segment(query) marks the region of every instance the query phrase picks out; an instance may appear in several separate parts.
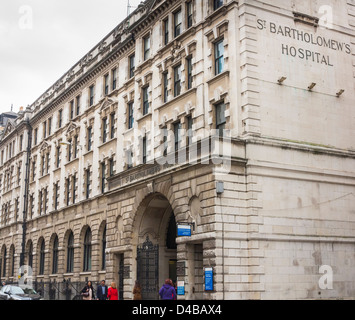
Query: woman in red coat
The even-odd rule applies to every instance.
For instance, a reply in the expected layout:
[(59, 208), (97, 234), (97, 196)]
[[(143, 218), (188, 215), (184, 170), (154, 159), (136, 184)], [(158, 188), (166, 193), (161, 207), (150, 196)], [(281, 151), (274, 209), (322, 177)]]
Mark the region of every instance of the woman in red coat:
[(116, 285), (115, 281), (114, 283), (113, 281), (111, 284), (111, 287), (108, 288), (108, 296), (107, 294), (108, 300), (118, 300), (118, 291)]

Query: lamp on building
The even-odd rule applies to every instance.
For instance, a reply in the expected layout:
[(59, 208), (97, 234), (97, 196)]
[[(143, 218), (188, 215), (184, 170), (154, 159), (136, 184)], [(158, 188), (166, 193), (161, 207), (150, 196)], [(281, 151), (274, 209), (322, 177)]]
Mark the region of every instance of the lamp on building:
[(311, 84), (308, 88), (309, 91), (313, 91), (312, 90), (316, 85), (316, 83), (311, 83)]
[(279, 78), (278, 80), (278, 84), (280, 85), (284, 84), (282, 83), (288, 78), (286, 77), (282, 76), (284, 77)]
[(345, 91), (345, 90), (342, 89), (335, 95), (339, 98)]
[[(72, 143), (65, 141), (61, 141), (59, 144), (59, 145), (64, 146), (66, 146), (71, 147), (72, 145)], [(79, 147), (81, 151), (83, 147), (82, 145), (81, 145), (77, 145), (78, 149)]]

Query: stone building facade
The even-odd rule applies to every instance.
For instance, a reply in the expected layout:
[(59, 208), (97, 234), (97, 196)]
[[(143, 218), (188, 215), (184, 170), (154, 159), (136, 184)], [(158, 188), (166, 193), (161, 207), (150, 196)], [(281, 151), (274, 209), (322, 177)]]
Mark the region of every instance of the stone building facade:
[[(286, 299), (355, 298), (355, 146), (354, 87), (355, 2), (329, 0), (325, 5), (313, 1), (147, 0), (122, 22), (12, 123), (7, 124), (0, 142), (0, 207), (1, 211), (0, 248), (1, 280), (16, 281), (20, 265), (31, 265), (33, 282), (42, 287), (46, 297), (70, 299), (87, 279), (95, 283), (103, 279), (117, 282), (122, 299), (132, 299), (135, 280), (140, 281), (145, 299), (158, 299), (157, 290), (167, 277), (184, 284), (184, 293), (178, 299)], [(213, 269), (213, 289), (206, 291), (204, 270)], [(179, 224), (191, 225), (192, 236), (176, 236)]]

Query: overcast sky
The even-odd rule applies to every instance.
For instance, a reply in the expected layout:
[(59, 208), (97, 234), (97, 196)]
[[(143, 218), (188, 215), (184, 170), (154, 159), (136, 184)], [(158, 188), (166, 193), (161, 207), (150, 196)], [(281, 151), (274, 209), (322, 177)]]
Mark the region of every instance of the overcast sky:
[[(63, 75), (123, 20), (127, 14), (127, 0), (0, 0), (0, 112), (9, 111), (13, 103), (13, 111), (18, 112), (20, 106), (26, 106), (31, 104)], [(130, 0), (131, 6), (137, 6), (142, 0)]]

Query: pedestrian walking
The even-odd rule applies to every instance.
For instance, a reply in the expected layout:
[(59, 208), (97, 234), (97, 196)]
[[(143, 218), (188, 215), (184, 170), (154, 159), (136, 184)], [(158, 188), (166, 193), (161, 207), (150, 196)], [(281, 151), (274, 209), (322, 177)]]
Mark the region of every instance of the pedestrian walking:
[(176, 300), (176, 292), (171, 279), (167, 279), (166, 278), (165, 283), (161, 288), (159, 292), (159, 294), (162, 300)]
[(91, 281), (88, 281), (86, 285), (83, 289), (81, 294), (83, 298), (83, 300), (91, 300), (95, 299), (94, 289), (92, 285)]
[(136, 281), (135, 284), (133, 291), (133, 296), (134, 294), (133, 300), (142, 300), (141, 289), (141, 287), (138, 281)]
[(105, 284), (105, 280), (102, 280), (100, 284), (97, 288), (97, 300), (107, 300), (108, 291), (108, 287)]
[(115, 282), (112, 282), (110, 287), (108, 289), (108, 300), (118, 300), (118, 292), (117, 287)]

